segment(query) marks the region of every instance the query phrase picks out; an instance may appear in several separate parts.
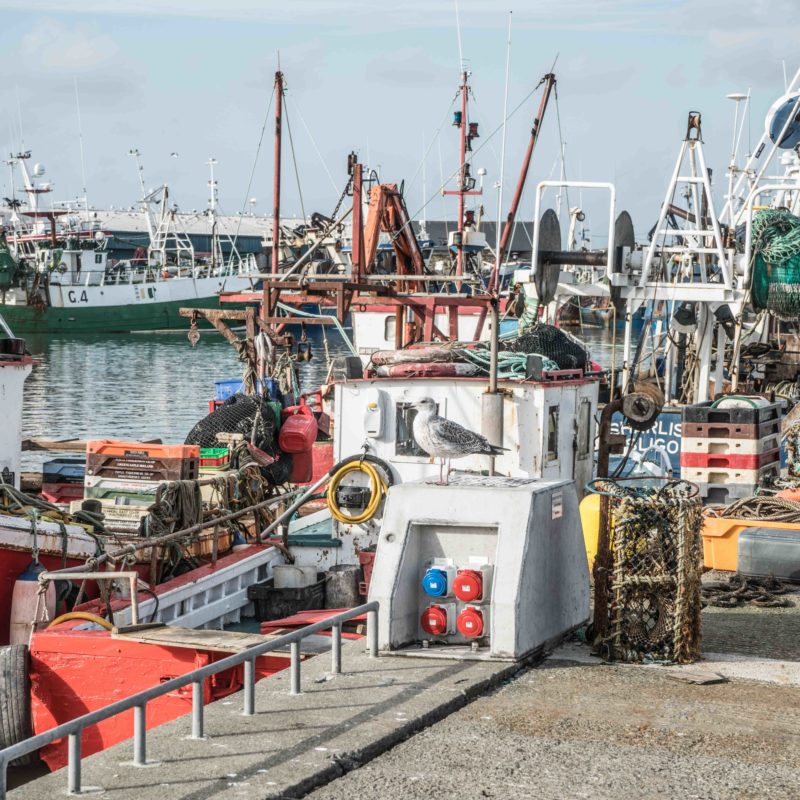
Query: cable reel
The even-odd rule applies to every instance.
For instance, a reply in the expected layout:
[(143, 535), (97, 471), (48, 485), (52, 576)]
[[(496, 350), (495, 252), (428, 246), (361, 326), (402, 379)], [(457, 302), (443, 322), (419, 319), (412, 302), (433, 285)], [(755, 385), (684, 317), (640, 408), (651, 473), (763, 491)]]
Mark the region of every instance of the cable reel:
[[(344, 524), (360, 524), (368, 521), (375, 516), (392, 482), (390, 468), (384, 461), (368, 454), (346, 459), (335, 468), (328, 485), (326, 496), (327, 505), (334, 519)], [(363, 486), (341, 483), (345, 477), (356, 473), (364, 473), (369, 479), (369, 486)]]
[(621, 410), (627, 425), (632, 429), (640, 432), (649, 430), (655, 423), (663, 408), (665, 402), (663, 393), (659, 387), (651, 383), (639, 382), (633, 391), (623, 398)]

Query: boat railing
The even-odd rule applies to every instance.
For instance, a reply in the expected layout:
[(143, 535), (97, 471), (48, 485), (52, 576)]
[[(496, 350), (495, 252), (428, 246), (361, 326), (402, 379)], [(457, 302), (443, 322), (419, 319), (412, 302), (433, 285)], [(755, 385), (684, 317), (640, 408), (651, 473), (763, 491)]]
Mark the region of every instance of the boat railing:
[(338, 675), (342, 673), (341, 652), (343, 623), (367, 613), (367, 649), (370, 657), (378, 657), (378, 601), (371, 601), (290, 633), (284, 634), (213, 663), (169, 680), (50, 729), (0, 751), (0, 797), (6, 797), (7, 767), (14, 760), (36, 751), (66, 736), (68, 740), (67, 782), (69, 794), (81, 794), (81, 739), (86, 728), (133, 709), (133, 766), (147, 767), (146, 727), (147, 703), (192, 684), (191, 739), (204, 739), (204, 714), (203, 693), (204, 681), (227, 669), (244, 665), (243, 693), (243, 716), (255, 716), (255, 687), (256, 659), (260, 656), (290, 646), (290, 695), (301, 694), (301, 663), (300, 642), (309, 636), (331, 628), (331, 672)]

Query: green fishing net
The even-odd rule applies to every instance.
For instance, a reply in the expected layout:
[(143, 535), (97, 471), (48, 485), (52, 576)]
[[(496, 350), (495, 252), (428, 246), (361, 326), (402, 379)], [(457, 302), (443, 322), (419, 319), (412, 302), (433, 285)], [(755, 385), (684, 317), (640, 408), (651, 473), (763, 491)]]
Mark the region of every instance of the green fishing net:
[(755, 310), (767, 310), (782, 319), (796, 319), (800, 314), (800, 219), (786, 210), (764, 209), (756, 212), (752, 225), (753, 256), (752, 301)]

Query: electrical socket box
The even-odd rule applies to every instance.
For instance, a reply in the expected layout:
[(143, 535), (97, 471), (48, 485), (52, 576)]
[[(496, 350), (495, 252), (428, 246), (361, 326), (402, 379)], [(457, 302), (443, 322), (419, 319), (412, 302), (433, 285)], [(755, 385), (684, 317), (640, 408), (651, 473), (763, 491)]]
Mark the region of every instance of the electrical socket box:
[[(379, 601), (378, 647), (386, 654), (398, 652), (408, 656), (514, 660), (553, 644), (589, 619), (589, 574), (574, 482), (479, 476), (454, 475), (446, 486), (422, 482), (399, 483), (389, 490), (377, 546), (369, 599)], [(432, 637), (422, 629), (422, 615), (432, 606), (438, 607), (439, 628), (448, 631)], [(437, 587), (447, 578), (447, 593), (438, 597), (427, 594), (421, 582), (430, 570), (437, 570)], [(464, 585), (459, 587), (459, 571)]]

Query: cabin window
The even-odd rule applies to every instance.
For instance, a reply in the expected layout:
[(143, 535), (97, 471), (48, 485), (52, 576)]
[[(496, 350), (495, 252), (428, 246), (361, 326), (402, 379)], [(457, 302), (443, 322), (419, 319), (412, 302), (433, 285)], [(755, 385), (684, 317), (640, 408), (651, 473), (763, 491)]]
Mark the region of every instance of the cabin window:
[(95, 263), (97, 264), (101, 264), (103, 260), (103, 256), (101, 253), (97, 253), (96, 255), (95, 253)]
[(548, 412), (547, 443), (547, 451), (546, 460), (548, 463), (558, 461), (558, 435), (559, 405), (554, 405), (549, 407)]
[(586, 458), (592, 452), (591, 431), (591, 404), (589, 399), (584, 398), (580, 402), (578, 417), (577, 439), (578, 441), (578, 460)]
[[(397, 402), (395, 410), (396, 429), (395, 434), (395, 455), (402, 456), (421, 457), (425, 459), (428, 455), (417, 443), (413, 435), (413, 423), (418, 410), (409, 403)], [(438, 403), (435, 411), (438, 413)]]
[(396, 334), (396, 317), (392, 314), (387, 316), (384, 322), (384, 339), (388, 342), (394, 342)]

